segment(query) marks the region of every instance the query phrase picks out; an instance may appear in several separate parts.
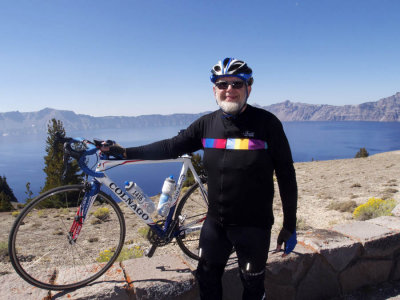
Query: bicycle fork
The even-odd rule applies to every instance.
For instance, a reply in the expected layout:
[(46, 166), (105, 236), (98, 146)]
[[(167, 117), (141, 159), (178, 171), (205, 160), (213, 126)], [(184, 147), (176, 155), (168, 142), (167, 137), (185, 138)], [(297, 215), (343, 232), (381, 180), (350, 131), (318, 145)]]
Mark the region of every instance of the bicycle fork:
[(87, 215), (100, 190), (100, 183), (95, 180), (90, 183), (86, 183), (85, 188), (85, 193), (82, 202), (79, 206), (68, 236), (69, 242), (71, 244), (75, 243), (77, 239), (82, 228), (84, 222)]

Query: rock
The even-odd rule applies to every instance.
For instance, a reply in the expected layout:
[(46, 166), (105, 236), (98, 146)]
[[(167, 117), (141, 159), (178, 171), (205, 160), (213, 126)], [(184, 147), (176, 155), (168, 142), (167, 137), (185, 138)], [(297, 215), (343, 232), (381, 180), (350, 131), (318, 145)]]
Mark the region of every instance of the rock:
[(360, 255), (362, 246), (360, 242), (355, 241), (344, 235), (330, 230), (320, 229), (314, 229), (306, 233), (298, 238), (299, 243), (301, 243), (311, 248), (322, 256), (336, 272), (342, 271), (346, 266), (358, 256)]
[(127, 280), (132, 292), (136, 296), (136, 300), (153, 299), (194, 299), (198, 296), (198, 292), (195, 279), (189, 266), (184, 262), (180, 256), (176, 255), (162, 255), (152, 257), (151, 259), (146, 257), (134, 259), (123, 262), (123, 266), (125, 271)]
[(340, 287), (336, 272), (334, 272), (333, 268), (328, 264), (324, 260), (321, 256), (315, 258), (315, 260), (312, 266), (305, 277), (300, 283), (297, 289), (296, 299), (304, 299), (308, 300), (315, 299), (327, 299), (340, 294)]
[(370, 222), (355, 222), (353, 223), (334, 226), (333, 230), (357, 240), (362, 243), (364, 250), (363, 257), (378, 258), (378, 257), (383, 258), (383, 257), (392, 256), (400, 247), (400, 232), (395, 232), (387, 228), (374, 224)]
[(376, 218), (365, 221), (376, 225), (382, 226), (391, 230), (396, 231), (400, 231), (400, 218), (392, 216), (383, 216)]
[(276, 254), (270, 253), (267, 263), (266, 273), (266, 277), (265, 281), (267, 289), (273, 288), (273, 284), (283, 285), (281, 284), (284, 283), (290, 286), (296, 286), (298, 283), (305, 275), (312, 265), (316, 255), (314, 252), (300, 244), (298, 244), (293, 252), (287, 256), (283, 258), (281, 256), (283, 252), (277, 253)]
[[(45, 297), (51, 297), (51, 299), (69, 300), (72, 299), (76, 300), (83, 299), (105, 299), (126, 300), (130, 298), (125, 287), (126, 282), (121, 268), (115, 263), (113, 267), (97, 280), (79, 289), (66, 291), (49, 291), (35, 287), (26, 282), (15, 273), (8, 275), (0, 276), (0, 299), (19, 299), (23, 300), (32, 299), (48, 299)], [(71, 271), (68, 275), (61, 271), (61, 276), (66, 276), (72, 275)]]
[(392, 210), (391, 214), (392, 212), (393, 216), (400, 217), (400, 204), (399, 204)]
[(345, 293), (355, 290), (367, 285), (371, 285), (381, 283), (387, 281), (393, 264), (392, 260), (361, 260), (351, 267), (342, 272), (339, 277), (342, 288)]

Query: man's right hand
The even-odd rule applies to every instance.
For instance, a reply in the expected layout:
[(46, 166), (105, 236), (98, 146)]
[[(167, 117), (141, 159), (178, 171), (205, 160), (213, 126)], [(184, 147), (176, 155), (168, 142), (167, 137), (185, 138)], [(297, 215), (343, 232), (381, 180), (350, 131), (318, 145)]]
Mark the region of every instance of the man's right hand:
[(122, 158), (126, 159), (126, 149), (120, 145), (116, 143), (117, 142), (110, 140), (109, 140), (102, 142), (102, 144), (100, 150), (103, 152), (113, 156), (117, 158)]

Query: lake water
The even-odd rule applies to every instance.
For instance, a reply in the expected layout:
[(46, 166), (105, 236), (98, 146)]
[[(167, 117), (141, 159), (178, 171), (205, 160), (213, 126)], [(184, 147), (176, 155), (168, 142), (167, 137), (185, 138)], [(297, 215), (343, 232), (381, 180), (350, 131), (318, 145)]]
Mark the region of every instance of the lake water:
[[(354, 157), (360, 148), (365, 147), (370, 154), (396, 150), (400, 150), (400, 123), (366, 122), (285, 122), (284, 126), (292, 151), (295, 163), (314, 160), (328, 160)], [(0, 175), (6, 176), (8, 182), (19, 202), (25, 202), (25, 185), (29, 181), (35, 196), (44, 184), (45, 176), (43, 170), (44, 166), (45, 146), (46, 136), (36, 136), (0, 137)], [(128, 166), (112, 169), (107, 173), (118, 185), (123, 186), (124, 180), (131, 180), (137, 182), (150, 196), (159, 193), (164, 179), (171, 174), (175, 177), (179, 176), (180, 165), (175, 163), (164, 164)], [(68, 136), (78, 136), (90, 139), (94, 138), (111, 139), (118, 141), (122, 146), (133, 146), (140, 145), (161, 139), (173, 137), (182, 127), (168, 127), (166, 128), (157, 128), (90, 131), (91, 132), (67, 132)]]

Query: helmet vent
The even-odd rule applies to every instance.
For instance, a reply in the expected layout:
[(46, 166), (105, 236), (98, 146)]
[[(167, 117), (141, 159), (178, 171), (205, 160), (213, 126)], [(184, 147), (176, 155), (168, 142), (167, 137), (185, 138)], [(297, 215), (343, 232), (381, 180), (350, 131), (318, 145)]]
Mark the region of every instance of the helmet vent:
[(212, 74), (210, 78), (214, 84), (219, 77), (228, 76), (232, 76), (237, 77), (244, 81), (249, 85), (251, 85), (253, 81), (252, 78), (252, 69), (248, 67), (248, 65), (243, 61), (228, 57), (214, 65), (211, 71)]

